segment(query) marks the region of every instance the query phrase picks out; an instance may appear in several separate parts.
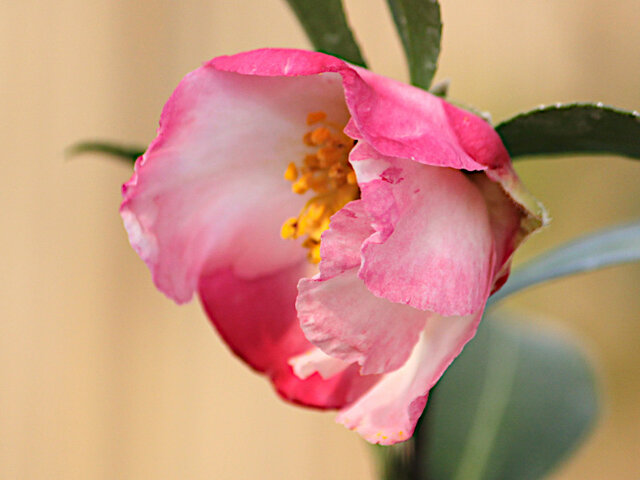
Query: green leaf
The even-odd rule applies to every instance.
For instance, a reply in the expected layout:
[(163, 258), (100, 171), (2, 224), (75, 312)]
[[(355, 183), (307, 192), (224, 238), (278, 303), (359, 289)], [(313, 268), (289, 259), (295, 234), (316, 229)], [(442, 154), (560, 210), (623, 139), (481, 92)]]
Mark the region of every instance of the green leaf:
[(569, 154), (611, 154), (640, 159), (640, 114), (636, 111), (631, 112), (597, 104), (560, 104), (553, 106), (546, 106), (517, 116), (498, 125), (496, 129), (512, 157), (542, 155)]
[(145, 149), (139, 146), (125, 146), (109, 142), (95, 141), (86, 141), (77, 143), (68, 148), (66, 152), (67, 156), (71, 157), (86, 153), (98, 153), (105, 154), (120, 158), (129, 162), (134, 163), (138, 157), (144, 153)]
[(436, 70), (440, 47), (442, 27), (439, 4), (437, 0), (387, 0), (390, 9), (406, 54), (412, 84), (425, 89), (429, 89)]
[(353, 64), (359, 65), (364, 67), (366, 64), (348, 24), (341, 0), (287, 0), (287, 2), (296, 15), (313, 45), (317, 50), (343, 59)]
[(512, 272), (508, 281), (500, 290), (489, 299), (488, 306), (492, 305), (512, 294), (529, 287), (552, 279), (577, 273), (589, 271), (618, 264), (640, 260), (640, 222), (635, 222), (630, 224), (624, 225), (590, 234), (551, 250), (524, 264)]
[(544, 477), (576, 448), (594, 424), (599, 408), (594, 374), (583, 352), (565, 336), (555, 334), (527, 325), (516, 324), (485, 318), (477, 334), (447, 371), (431, 394), (424, 414), (412, 440), (384, 451), (385, 465), (384, 478), (398, 480), (534, 480)]

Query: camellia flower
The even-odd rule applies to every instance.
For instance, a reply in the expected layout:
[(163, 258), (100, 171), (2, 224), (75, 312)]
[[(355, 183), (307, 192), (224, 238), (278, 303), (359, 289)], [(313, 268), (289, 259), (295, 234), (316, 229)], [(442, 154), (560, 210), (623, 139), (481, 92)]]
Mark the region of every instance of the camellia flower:
[(124, 186), (121, 213), (132, 244), (150, 269), (157, 288), (179, 303), (186, 302), (197, 292), (211, 321), (232, 350), (254, 368), (268, 376), (284, 399), (311, 407), (340, 409), (338, 420), (373, 443), (390, 444), (410, 438), (425, 405), (428, 392), (477, 329), (488, 296), (507, 279), (511, 255), (524, 238), (544, 222), (544, 211), (522, 188), (499, 137), (485, 120), (422, 90), (380, 76), (325, 54), (296, 50), (264, 49), (212, 60), (184, 78), (163, 109), (158, 136), (137, 163), (133, 178)]

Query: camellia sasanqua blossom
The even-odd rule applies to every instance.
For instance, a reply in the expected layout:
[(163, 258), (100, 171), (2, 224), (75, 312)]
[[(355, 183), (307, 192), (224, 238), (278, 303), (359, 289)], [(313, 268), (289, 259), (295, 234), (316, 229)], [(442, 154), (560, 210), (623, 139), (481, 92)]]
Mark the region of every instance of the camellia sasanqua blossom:
[(542, 207), (522, 187), (500, 138), (485, 120), (420, 89), (377, 75), (325, 54), (300, 50), (264, 49), (213, 59), (184, 78), (163, 109), (158, 135), (138, 161), (132, 178), (124, 185), (121, 212), (132, 245), (146, 263), (159, 290), (181, 304), (197, 293), (210, 319), (229, 347), (252, 367), (267, 376), (283, 398), (302, 405), (339, 410), (338, 420), (373, 443), (390, 444), (409, 439), (423, 410), (429, 390), (474, 335), (489, 295), (506, 281), (512, 255), (523, 239), (546, 221)]

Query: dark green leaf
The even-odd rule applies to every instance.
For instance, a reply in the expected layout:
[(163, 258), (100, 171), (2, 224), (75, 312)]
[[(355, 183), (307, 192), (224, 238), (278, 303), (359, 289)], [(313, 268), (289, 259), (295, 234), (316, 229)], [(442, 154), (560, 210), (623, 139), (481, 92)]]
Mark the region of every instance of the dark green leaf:
[(313, 45), (317, 50), (343, 59), (356, 65), (367, 66), (348, 24), (341, 0), (287, 0), (287, 2), (296, 15)]
[(109, 142), (95, 141), (88, 141), (86, 142), (80, 142), (71, 146), (67, 149), (66, 154), (70, 157), (86, 153), (98, 153), (105, 154), (117, 157), (132, 163), (136, 161), (136, 159), (144, 153), (145, 149), (139, 146), (125, 146)]
[(572, 154), (611, 154), (640, 159), (640, 113), (621, 110), (599, 104), (567, 104), (543, 107), (517, 116), (498, 125), (496, 129), (512, 157), (539, 155)]
[(420, 424), (411, 443), (389, 448), (384, 454), (386, 478), (397, 480), (535, 480), (543, 477), (574, 450), (593, 425), (598, 411), (597, 393), (593, 372), (582, 351), (564, 335), (559, 336), (536, 328), (485, 318), (477, 335), (448, 370), (432, 393)]
[(495, 294), (489, 300), (488, 305), (492, 305), (510, 295), (528, 287), (556, 278), (576, 273), (589, 271), (622, 263), (640, 260), (640, 221), (590, 234), (556, 248), (530, 261), (514, 270), (506, 284)]
[(436, 70), (440, 47), (442, 27), (439, 4), (437, 0), (387, 0), (406, 54), (412, 84), (425, 89), (429, 89)]

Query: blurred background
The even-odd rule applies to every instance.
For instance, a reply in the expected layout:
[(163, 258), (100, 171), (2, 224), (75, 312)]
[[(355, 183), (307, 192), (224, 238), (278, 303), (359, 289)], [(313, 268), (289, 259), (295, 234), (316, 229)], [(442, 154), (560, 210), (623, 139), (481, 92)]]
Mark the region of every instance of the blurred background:
[[(265, 46), (308, 47), (306, 39), (283, 0), (124, 0), (0, 1), (0, 145), (2, 149), (0, 198), (2, 270), (0, 283), (0, 478), (5, 479), (286, 479), (373, 479), (369, 448), (354, 434), (333, 422), (333, 415), (308, 411), (280, 402), (267, 383), (236, 360), (215, 334), (196, 302), (179, 308), (155, 290), (146, 268), (130, 247), (118, 214), (121, 184), (131, 176), (130, 165), (92, 154), (66, 161), (63, 149), (79, 139), (102, 138), (143, 145), (153, 139), (161, 108), (181, 77), (211, 57)], [(595, 100), (630, 109), (640, 109), (640, 3), (636, 0), (518, 0), (442, 0), (444, 39), (438, 79), (451, 78), (450, 97), (491, 112), (496, 122), (542, 103)], [(640, 265), (635, 264), (564, 280), (516, 296), (506, 305), (525, 309), (580, 337), (598, 363), (602, 380), (604, 412), (595, 430), (578, 452), (553, 475), (555, 479), (640, 478)], [(587, 231), (640, 217), (640, 164), (616, 157), (522, 160), (516, 167), (530, 188), (550, 209), (553, 225), (530, 240), (515, 259), (518, 263), (553, 245)], [(384, 0), (346, 0), (349, 17), (373, 70), (395, 78), (408, 79), (402, 55)]]

